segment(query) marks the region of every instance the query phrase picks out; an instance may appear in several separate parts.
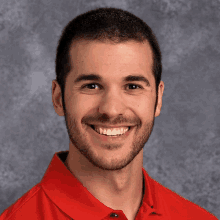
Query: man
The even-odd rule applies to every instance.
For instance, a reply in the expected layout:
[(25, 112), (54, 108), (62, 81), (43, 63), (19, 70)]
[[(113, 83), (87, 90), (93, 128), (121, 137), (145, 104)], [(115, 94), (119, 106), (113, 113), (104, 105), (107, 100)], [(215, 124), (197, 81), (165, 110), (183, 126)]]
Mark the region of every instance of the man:
[(155, 117), (160, 115), (164, 85), (161, 76), (162, 67), (160, 50), (156, 39), (151, 30), (143, 21), (131, 14), (120, 9), (106, 8), (101, 8), (79, 16), (69, 23), (62, 35), (57, 49), (56, 68), (57, 80), (52, 81), (52, 99), (55, 111), (60, 116), (65, 116), (66, 125), (70, 140), (69, 151), (56, 153), (53, 158), (41, 182), (35, 186), (4, 212), (0, 219), (111, 219), (115, 218), (132, 220), (149, 219), (218, 219), (205, 210), (167, 189), (149, 177), (143, 167), (143, 149), (150, 136), (153, 129)]

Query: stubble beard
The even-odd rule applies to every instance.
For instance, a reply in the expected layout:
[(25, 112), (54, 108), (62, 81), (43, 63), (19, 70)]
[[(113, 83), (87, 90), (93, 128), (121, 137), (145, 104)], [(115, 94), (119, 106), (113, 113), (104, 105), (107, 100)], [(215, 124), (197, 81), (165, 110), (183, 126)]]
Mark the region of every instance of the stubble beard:
[[(68, 133), (70, 140), (75, 148), (95, 166), (103, 170), (121, 170), (133, 161), (133, 160), (139, 153), (144, 147), (150, 136), (153, 130), (155, 117), (140, 130), (140, 126), (135, 126), (133, 133), (133, 140), (132, 145), (127, 147), (129, 151), (125, 153), (121, 156), (120, 160), (115, 158), (111, 159), (111, 162), (107, 162), (104, 158), (100, 158), (93, 150), (94, 146), (91, 145), (88, 141), (88, 136), (87, 129), (84, 130), (84, 133), (78, 129), (76, 120), (65, 110), (65, 120)], [(111, 151), (116, 150), (120, 148), (123, 144), (100, 144), (102, 149), (102, 147)], [(87, 125), (83, 126), (86, 127)]]

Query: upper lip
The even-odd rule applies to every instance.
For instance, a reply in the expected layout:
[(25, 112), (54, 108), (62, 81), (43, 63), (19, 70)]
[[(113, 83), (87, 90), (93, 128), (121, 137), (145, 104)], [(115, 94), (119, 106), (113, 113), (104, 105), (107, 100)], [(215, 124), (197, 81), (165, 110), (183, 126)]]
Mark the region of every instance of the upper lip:
[(136, 125), (122, 125), (118, 126), (112, 125), (106, 125), (94, 124), (90, 124), (88, 125), (92, 126), (90, 125), (103, 127), (110, 128), (114, 128), (127, 127), (132, 127)]

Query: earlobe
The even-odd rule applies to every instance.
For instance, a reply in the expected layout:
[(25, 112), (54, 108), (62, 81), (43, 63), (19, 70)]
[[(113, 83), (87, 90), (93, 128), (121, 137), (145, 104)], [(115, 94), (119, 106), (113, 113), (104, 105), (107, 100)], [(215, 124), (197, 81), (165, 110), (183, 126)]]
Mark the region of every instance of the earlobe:
[(158, 117), (160, 115), (160, 111), (161, 109), (159, 105), (158, 105), (155, 112), (155, 117)]
[(52, 100), (55, 111), (59, 116), (64, 116), (63, 108), (62, 104), (62, 100), (61, 89), (57, 81), (55, 80), (53, 80), (52, 83)]

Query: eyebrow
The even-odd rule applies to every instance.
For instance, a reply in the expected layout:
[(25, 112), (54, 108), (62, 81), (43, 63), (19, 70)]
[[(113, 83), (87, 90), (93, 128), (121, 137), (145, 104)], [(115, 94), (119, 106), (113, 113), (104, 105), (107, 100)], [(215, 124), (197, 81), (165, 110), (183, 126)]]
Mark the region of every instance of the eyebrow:
[[(98, 81), (102, 81), (103, 78), (99, 75), (91, 73), (92, 74), (82, 74), (77, 77), (74, 81), (75, 84), (80, 83), (78, 82), (93, 80)], [(123, 78), (123, 82), (137, 81), (141, 81), (145, 83), (147, 87), (150, 87), (150, 84), (148, 79), (142, 75), (129, 75)]]

